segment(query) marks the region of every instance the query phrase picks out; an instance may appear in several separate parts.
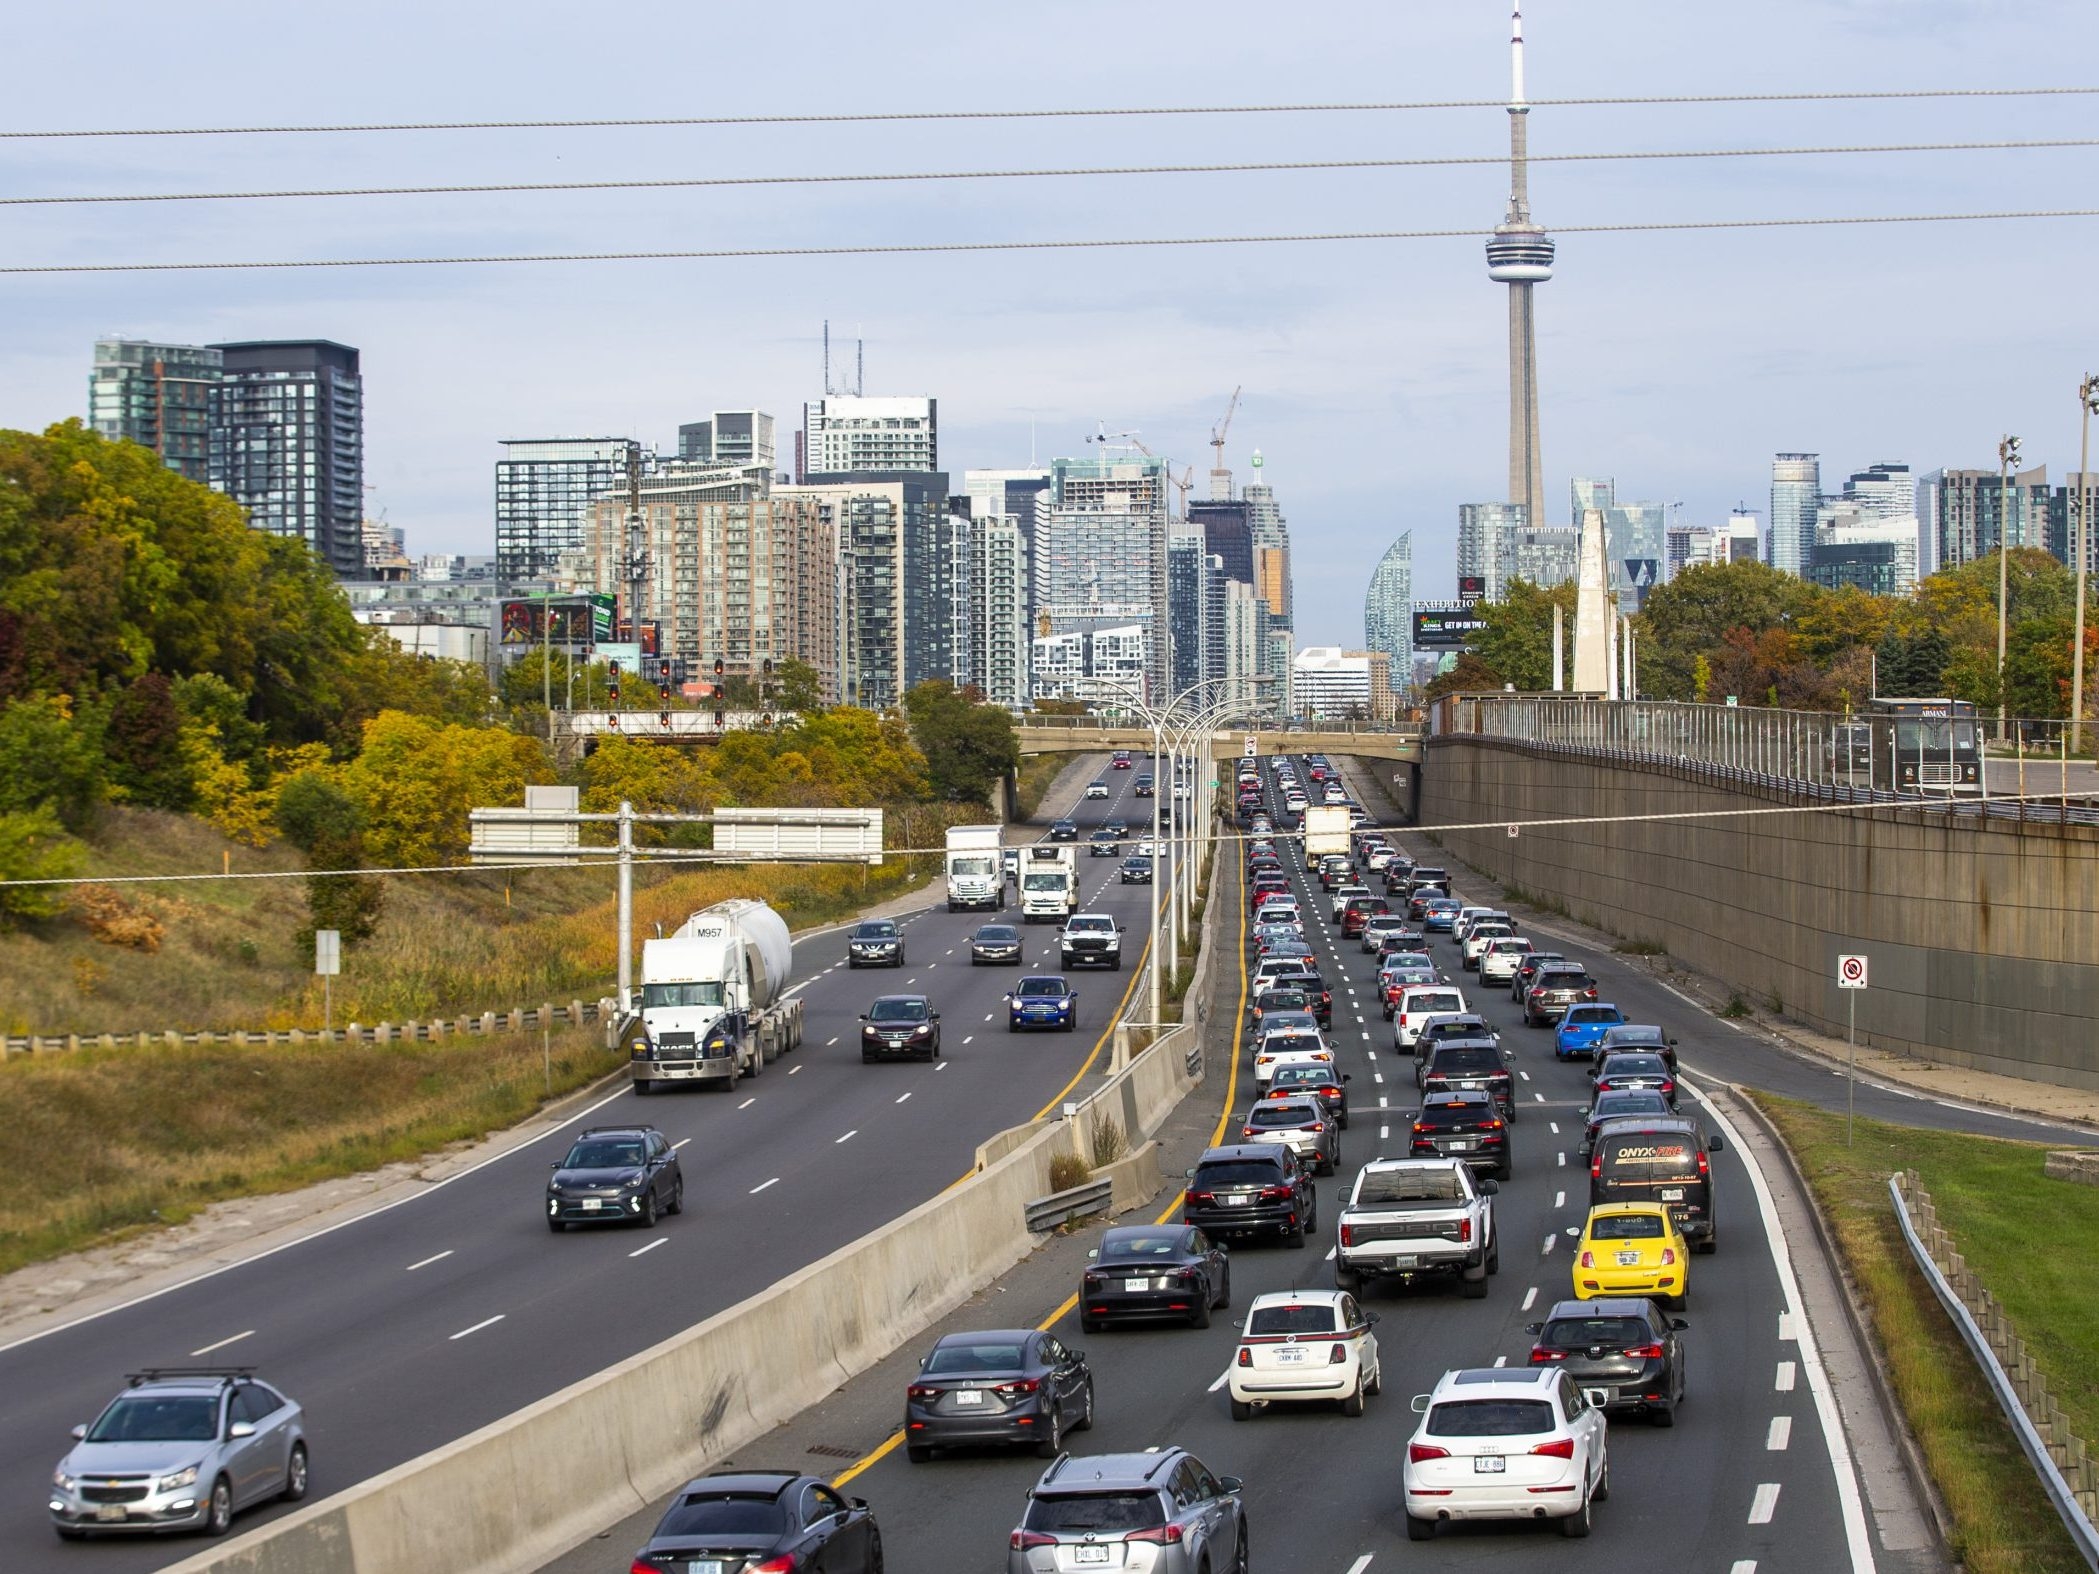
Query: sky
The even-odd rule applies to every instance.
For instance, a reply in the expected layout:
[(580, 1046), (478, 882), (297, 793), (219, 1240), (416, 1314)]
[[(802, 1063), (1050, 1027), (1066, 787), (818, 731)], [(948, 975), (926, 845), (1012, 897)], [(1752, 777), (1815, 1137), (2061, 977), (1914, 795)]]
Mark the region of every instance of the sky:
[[(1446, 230), (1464, 238), (1042, 252), (153, 274), (0, 275), (0, 427), (34, 429), (84, 412), (93, 340), (112, 334), (180, 342), (325, 337), (363, 352), (369, 508), (407, 532), (410, 552), (492, 552), (493, 468), (501, 438), (631, 434), (673, 451), (680, 422), (753, 405), (778, 417), (784, 463), (803, 402), (821, 395), (820, 329), (828, 317), (839, 366), (864, 337), (867, 392), (938, 397), (943, 465), (953, 473), (1075, 453), (1103, 421), (1206, 480), (1211, 430), (1242, 386), (1226, 457), (1243, 484), (1257, 448), (1293, 531), (1299, 643), (1356, 645), (1368, 577), (1397, 534), (1413, 532), (1417, 598), (1453, 595), (1457, 506), (1506, 493), (1507, 291), (1486, 278), (1482, 242), (1507, 205), (1506, 165), (10, 208), (0, 266)], [(1569, 523), (1569, 478), (1599, 475), (1695, 524), (1766, 506), (1772, 452), (1820, 452), (1826, 489), (1873, 461), (1990, 468), (2006, 432), (2057, 477), (2077, 464), (2077, 381), (2099, 367), (2092, 266), (2099, 219), (1574, 235), (1565, 226), (2099, 207), (2094, 148), (1539, 163), (1530, 172), (1533, 213), (1560, 241), (1555, 277), (1536, 291), (1548, 523)], [(1510, 91), (1506, 0), (1327, 0), (1302, 12), (1240, 1), (732, 6), (635, 0), (595, 12), (538, 0), (270, 8), (218, 0), (160, 9), (105, 1), (11, 18), (16, 61), (0, 130), (1502, 100)], [(0, 196), (36, 196), (1372, 159), (1506, 157), (1507, 114), (1469, 108), (871, 124), (0, 141)], [(2099, 8), (2076, 0), (1532, 0), (1524, 16), (1531, 99), (2099, 86)], [(1539, 107), (1529, 116), (1532, 155), (2006, 141), (2099, 136), (2099, 98)]]

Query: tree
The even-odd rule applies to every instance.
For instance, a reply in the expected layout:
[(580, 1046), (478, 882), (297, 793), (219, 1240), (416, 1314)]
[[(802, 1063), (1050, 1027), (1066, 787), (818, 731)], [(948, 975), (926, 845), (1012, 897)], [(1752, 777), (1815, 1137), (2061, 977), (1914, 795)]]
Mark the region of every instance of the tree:
[(1702, 704), (1707, 702), (1710, 693), (1713, 673), (1709, 657), (1701, 651), (1694, 659), (1692, 675), (1693, 691), (1692, 697), (1695, 702)]
[(363, 866), (365, 818), (361, 805), (324, 767), (301, 771), (285, 781), (277, 796), (276, 816), (286, 836), (306, 854), (311, 873), (306, 882), (310, 925), (298, 937), (302, 949), (311, 945), (314, 931), (335, 929), (345, 945), (354, 945), (374, 933), (385, 900), (382, 880), (353, 873)]
[[(85, 864), (86, 849), (65, 832), (55, 811), (47, 805), (23, 811), (0, 812), (0, 882), (65, 879), (77, 876)], [(56, 916), (65, 906), (65, 887), (0, 885), (0, 929), (22, 920), (35, 920)]]
[(1692, 566), (1650, 592), (1638, 620), (1640, 684), (1645, 693), (1661, 699), (1689, 699), (1693, 692), (1693, 671), (1697, 655), (1709, 654), (1717, 670), (1730, 632), (1745, 629), (1752, 637), (1796, 620), (1820, 592), (1813, 586), (1756, 561)]
[(1543, 692), (1551, 689), (1553, 607), (1561, 608), (1564, 630), (1571, 644), (1577, 588), (1572, 582), (1545, 589), (1520, 579), (1510, 583), (1501, 602), (1481, 603), (1475, 612), (1487, 626), (1474, 638), (1471, 648), (1485, 667), (1500, 674), (1502, 684), (1513, 683), (1519, 692)]
[(552, 774), (539, 741), (500, 730), (449, 725), (385, 710), (365, 724), (359, 756), (340, 769), (341, 786), (359, 804), (365, 819), (364, 841), (372, 860), (383, 866), (428, 865), (464, 857), (469, 841), (468, 811), (474, 807), (520, 804), (526, 784), (551, 781)]
[(1506, 681), (1497, 670), (1489, 666), (1475, 653), (1466, 651), (1460, 653), (1451, 669), (1434, 677), (1426, 687), (1426, 698), (1432, 702), (1448, 694), (1476, 694), (1502, 691)]
[(797, 713), (809, 713), (823, 708), (820, 674), (814, 666), (796, 657), (789, 657), (777, 664), (775, 678), (775, 700), (780, 709)]
[(190, 759), (182, 747), (183, 718), (171, 682), (161, 673), (148, 672), (113, 693), (104, 730), (105, 749), (113, 784), (129, 802), (178, 812), (191, 806), (196, 792)]
[(101, 718), (93, 712), (78, 714), (68, 696), (20, 697), (0, 707), (0, 812), (27, 812), (49, 807), (69, 832), (83, 832), (92, 827), (108, 794), (107, 763), (103, 754)]
[(1003, 708), (980, 703), (945, 680), (932, 680), (913, 687), (904, 698), (914, 740), (923, 755), (933, 794), (951, 800), (988, 802), (996, 782), (1019, 765), (1019, 748), (1012, 718)]

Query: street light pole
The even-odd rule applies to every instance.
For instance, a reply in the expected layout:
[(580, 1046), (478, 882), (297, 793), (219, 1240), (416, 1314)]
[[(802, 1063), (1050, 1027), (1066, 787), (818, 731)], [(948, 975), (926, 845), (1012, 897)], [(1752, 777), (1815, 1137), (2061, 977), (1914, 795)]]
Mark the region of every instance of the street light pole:
[(2010, 548), (2011, 497), (2009, 490), (2009, 477), (2017, 466), (2021, 441), (2018, 437), (2008, 435), (2000, 440), (2000, 490), (1998, 498), (1998, 524), (2000, 571), (1997, 639), (1998, 741), (2002, 742), (2006, 734), (2007, 706), (2005, 690), (2008, 614), (2008, 555)]
[(2090, 553), (2090, 519), (2094, 496), (2089, 469), (2089, 437), (2092, 413), (2099, 408), (2099, 374), (2087, 375), (2080, 384), (2081, 430), (2077, 523), (2075, 535), (2076, 581), (2073, 656), (2073, 691), (2071, 709), (2071, 747), (2081, 751), (2084, 713), (2084, 662), (2087, 570)]

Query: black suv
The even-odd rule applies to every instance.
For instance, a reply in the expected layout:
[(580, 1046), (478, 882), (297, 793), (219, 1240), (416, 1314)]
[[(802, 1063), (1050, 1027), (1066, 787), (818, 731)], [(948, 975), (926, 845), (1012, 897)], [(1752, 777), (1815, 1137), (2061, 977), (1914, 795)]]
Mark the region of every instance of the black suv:
[(1545, 1320), (1526, 1325), (1536, 1339), (1529, 1359), (1533, 1367), (1553, 1365), (1569, 1372), (1583, 1391), (1605, 1390), (1604, 1408), (1644, 1412), (1656, 1424), (1670, 1427), (1685, 1390), (1684, 1357), (1678, 1334), (1689, 1324), (1666, 1316), (1649, 1300), (1628, 1298), (1556, 1302)]
[(1075, 822), (1067, 819), (1060, 819), (1053, 822), (1050, 828), (1047, 839), (1052, 842), (1073, 841), (1078, 840), (1078, 828)]
[(1433, 1046), (1420, 1074), (1420, 1086), (1425, 1095), (1459, 1091), (1485, 1091), (1493, 1096), (1505, 1122), (1515, 1119), (1513, 1077), (1498, 1045), (1488, 1041), (1465, 1039), (1440, 1041)]
[(659, 1215), (682, 1212), (684, 1185), (679, 1157), (659, 1130), (646, 1126), (591, 1128), (579, 1134), (565, 1158), (554, 1163), (546, 1190), (545, 1214), (550, 1230), (559, 1234), (571, 1223), (630, 1222), (652, 1228)]
[(862, 966), (904, 967), (906, 954), (905, 943), (897, 922), (889, 919), (872, 919), (857, 923), (848, 935), (847, 958), (849, 969), (856, 969)]
[(880, 1535), (871, 1510), (863, 1499), (846, 1499), (819, 1478), (786, 1471), (723, 1470), (687, 1482), (676, 1494), (648, 1541), (631, 1561), (635, 1574), (682, 1574), (694, 1568), (819, 1568), (839, 1574), (880, 1574), (884, 1564)]
[(1493, 1096), (1483, 1090), (1427, 1094), (1412, 1126), (1410, 1156), (1417, 1158), (1457, 1158), (1474, 1168), (1491, 1170), (1498, 1179), (1508, 1180), (1513, 1170), (1507, 1125)]
[(1301, 991), (1305, 997), (1304, 1009), (1311, 1012), (1323, 1028), (1331, 1026), (1332, 1004), (1332, 992), (1320, 973), (1310, 965), (1307, 957), (1307, 966), (1299, 971), (1274, 975), (1273, 986), (1282, 988)]
[(1262, 1143), (1209, 1148), (1188, 1175), (1181, 1222), (1198, 1227), (1213, 1237), (1275, 1235), (1294, 1247), (1303, 1247), (1308, 1232), (1316, 1229), (1316, 1192), (1310, 1176), (1295, 1154), (1280, 1144)]
[(1479, 1013), (1435, 1013), (1425, 1018), (1413, 1044), (1415, 1078), (1418, 1087), (1423, 1084), (1427, 1063), (1433, 1051), (1445, 1043), (1485, 1044), (1499, 1047), (1499, 1032)]

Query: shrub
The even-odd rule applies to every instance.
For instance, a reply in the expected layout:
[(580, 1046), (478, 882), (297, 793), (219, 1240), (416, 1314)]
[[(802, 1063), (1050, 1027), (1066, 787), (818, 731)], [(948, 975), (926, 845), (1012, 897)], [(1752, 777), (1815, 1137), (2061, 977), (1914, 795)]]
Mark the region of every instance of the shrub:
[(114, 887), (96, 884), (75, 888), (69, 905), (92, 937), (102, 943), (152, 954), (157, 953), (165, 936), (165, 927), (154, 915), (130, 904)]
[(1092, 1133), (1092, 1166), (1096, 1169), (1108, 1166), (1123, 1158), (1128, 1153), (1128, 1141), (1122, 1126), (1110, 1117), (1097, 1123)]
[(1077, 1152), (1060, 1152), (1051, 1157), (1049, 1165), (1049, 1184), (1052, 1192), (1060, 1192), (1085, 1184), (1091, 1175), (1091, 1168)]

